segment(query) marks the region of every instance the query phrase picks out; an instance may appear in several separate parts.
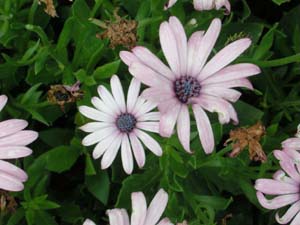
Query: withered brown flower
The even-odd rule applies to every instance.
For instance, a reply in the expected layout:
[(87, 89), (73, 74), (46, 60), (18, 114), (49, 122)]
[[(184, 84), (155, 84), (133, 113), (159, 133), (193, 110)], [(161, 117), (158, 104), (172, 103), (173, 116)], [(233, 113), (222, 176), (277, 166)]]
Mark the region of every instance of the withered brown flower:
[(58, 17), (53, 1), (54, 0), (38, 0), (39, 5), (40, 4), (43, 3), (45, 4), (45, 8), (44, 11), (49, 15), (52, 17)]
[(7, 213), (11, 213), (15, 212), (17, 206), (18, 206), (14, 198), (15, 197), (10, 196), (8, 191), (0, 190), (0, 212), (5, 214)]
[(105, 39), (106, 38), (110, 40), (110, 47), (114, 49), (116, 46), (121, 45), (129, 49), (133, 48), (136, 44), (137, 40), (137, 28), (138, 24), (137, 21), (133, 20), (128, 20), (124, 18), (121, 18), (117, 13), (118, 9), (117, 8), (114, 12), (115, 21), (107, 21), (101, 26), (106, 30), (102, 33), (95, 36), (101, 39)]
[(230, 138), (226, 140), (225, 145), (224, 143), (225, 147), (228, 143), (232, 143), (232, 147), (233, 149), (231, 153), (228, 155), (231, 157), (235, 157), (241, 153), (246, 147), (248, 147), (249, 153), (249, 157), (251, 160), (264, 162), (268, 159), (267, 158), (264, 152), (260, 143), (261, 138), (265, 135), (265, 128), (261, 122), (257, 122), (256, 124), (250, 127), (246, 128), (244, 127), (235, 129), (230, 131)]

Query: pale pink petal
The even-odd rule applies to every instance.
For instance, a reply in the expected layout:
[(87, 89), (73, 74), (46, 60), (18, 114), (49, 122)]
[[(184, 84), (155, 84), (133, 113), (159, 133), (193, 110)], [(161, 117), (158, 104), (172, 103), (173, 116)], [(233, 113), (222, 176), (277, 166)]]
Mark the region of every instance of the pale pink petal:
[(114, 108), (110, 108), (110, 106), (105, 104), (104, 101), (103, 101), (98, 97), (92, 97), (91, 102), (96, 109), (107, 114), (112, 116), (116, 114), (118, 111), (117, 112)]
[(160, 115), (166, 114), (167, 113), (175, 107), (177, 107), (177, 105), (181, 105), (180, 104), (177, 98), (173, 98), (167, 101), (161, 102), (162, 103), (158, 104), (158, 108), (160, 113)]
[(0, 189), (6, 190), (9, 191), (15, 191), (13, 192), (22, 191), (24, 188), (24, 186), (20, 180), (15, 177), (8, 174), (7, 174), (0, 169)]
[(1, 147), (0, 148), (0, 159), (15, 159), (25, 157), (32, 154), (32, 150), (26, 147), (22, 146), (3, 146)]
[(286, 183), (271, 179), (258, 179), (255, 184), (255, 189), (265, 194), (272, 195), (278, 195), (289, 194), (298, 193), (299, 191), (299, 184), (297, 185)]
[(139, 106), (141, 107), (139, 107), (137, 112), (135, 114), (136, 118), (138, 118), (142, 115), (149, 112), (158, 106), (157, 105), (157, 104), (151, 101), (145, 101), (144, 103)]
[(186, 75), (187, 71), (187, 39), (184, 28), (178, 18), (174, 16), (171, 16), (169, 20), (169, 25), (171, 29), (172, 30), (176, 40), (178, 53), (179, 62), (180, 70), (180, 75)]
[(295, 217), (291, 223), (289, 224), (292, 225), (300, 225), (300, 211)]
[(168, 194), (162, 189), (160, 189), (154, 197), (149, 206), (147, 213), (146, 219), (144, 225), (152, 225), (156, 224), (162, 215), (167, 205), (168, 199)]
[(162, 155), (162, 151), (161, 147), (155, 139), (154, 139), (146, 133), (138, 129), (137, 129), (134, 131), (136, 135), (150, 151), (154, 153), (155, 155), (160, 156)]
[(261, 72), (260, 68), (253, 64), (245, 63), (241, 63), (239, 64), (231, 65), (224, 68), (200, 83), (203, 85), (206, 84), (214, 83), (219, 82), (217, 83), (223, 82), (244, 78), (258, 74)]
[(160, 113), (158, 112), (150, 112), (145, 114), (144, 114), (137, 118), (139, 122), (140, 121), (159, 121), (160, 119)]
[(210, 10), (214, 8), (214, 0), (193, 0), (194, 4), (194, 7), (195, 9), (200, 11), (205, 10)]
[(138, 98), (134, 107), (132, 111), (132, 114), (137, 118), (139, 118), (135, 115), (138, 114), (140, 109), (142, 106), (146, 101), (147, 100), (141, 97), (138, 97)]
[(132, 205), (131, 224), (132, 225), (140, 225), (144, 224), (146, 216), (147, 210), (147, 206), (145, 197), (143, 193), (141, 192), (133, 192), (131, 195)]
[(79, 112), (86, 117), (91, 119), (93, 120), (106, 122), (111, 123), (115, 121), (115, 118), (111, 115), (109, 115), (91, 107), (85, 106), (80, 106), (79, 108)]
[(218, 10), (224, 6), (226, 10), (225, 13), (225, 14), (229, 14), (231, 10), (231, 6), (229, 0), (215, 0), (216, 9)]
[(11, 119), (7, 120), (0, 122), (0, 137), (2, 137), (10, 135), (15, 133), (19, 131), (25, 129), (23, 128), (27, 127), (28, 123), (27, 121), (19, 119)]
[(140, 60), (132, 53), (128, 51), (121, 51), (119, 54), (120, 57), (123, 62), (128, 66), (129, 66), (134, 62), (139, 62)]
[(2, 110), (6, 104), (8, 99), (6, 95), (0, 95), (0, 111), (2, 111)]
[(285, 161), (280, 161), (279, 163), (282, 169), (293, 179), (300, 184), (300, 175), (296, 168), (294, 163), (292, 161), (288, 160), (283, 160)]
[(143, 91), (141, 95), (144, 98), (148, 100), (156, 103), (159, 104), (159, 103), (167, 101), (173, 98), (175, 98), (174, 95), (173, 90), (163, 89), (154, 87), (152, 88), (148, 88)]
[(131, 114), (137, 101), (140, 90), (141, 83), (136, 79), (134, 77), (131, 81), (128, 91), (127, 98), (127, 112)]
[(127, 212), (123, 209), (114, 209), (110, 210), (107, 210), (107, 213), (109, 217), (109, 221), (110, 225), (129, 225), (129, 220)]
[(206, 154), (208, 154), (212, 153), (215, 144), (214, 143), (214, 137), (211, 125), (209, 119), (203, 109), (198, 105), (194, 105), (192, 106), (196, 122), (198, 131), (201, 143), (204, 150)]
[(225, 47), (221, 50), (204, 66), (202, 71), (200, 72), (199, 77), (200, 80), (204, 80), (208, 77), (217, 72), (226, 66), (233, 61), (247, 49), (251, 44), (251, 40), (249, 38), (245, 38), (233, 42)]
[(112, 135), (115, 131), (116, 133), (117, 128), (115, 127), (110, 126), (108, 127), (107, 127), (89, 134), (82, 140), (82, 144), (85, 146), (90, 146), (95, 144), (106, 138), (110, 135)]
[(164, 218), (164, 219), (160, 221), (157, 225), (173, 225), (173, 222), (172, 224), (168, 218)]
[(118, 136), (120, 132), (117, 130), (105, 138), (100, 141), (99, 142), (95, 147), (93, 151), (93, 158), (96, 159), (100, 158), (104, 153), (110, 146), (115, 139), (119, 137)]
[(126, 112), (126, 107), (124, 94), (122, 86), (119, 77), (115, 75), (113, 75), (110, 81), (112, 92), (113, 95), (116, 102), (122, 113)]
[(38, 138), (38, 133), (34, 131), (27, 130), (23, 130), (9, 136), (4, 137), (0, 138), (0, 146), (6, 146), (10, 145), (15, 146), (25, 146), (31, 143)]
[(296, 137), (294, 138), (290, 138), (282, 142), (282, 147), (285, 148), (296, 150), (300, 150), (300, 138), (296, 138)]
[(17, 179), (21, 182), (25, 182), (28, 178), (27, 174), (21, 169), (5, 161), (1, 160), (0, 161), (0, 170), (8, 175)]
[(111, 94), (103, 85), (99, 85), (97, 89), (99, 95), (105, 104), (109, 108), (114, 112), (119, 113), (121, 112), (120, 109), (115, 101), (115, 100)]
[(130, 143), (127, 135), (123, 135), (122, 139), (121, 148), (121, 154), (122, 162), (124, 170), (127, 174), (131, 174), (133, 170), (133, 158)]
[(217, 97), (223, 98), (225, 100), (232, 101), (230, 102), (235, 102), (240, 98), (241, 94), (240, 92), (233, 89), (231, 89), (220, 87), (211, 86), (207, 87), (208, 86), (203, 86), (199, 92), (207, 95), (211, 95)]
[(276, 171), (273, 175), (273, 179), (283, 182), (288, 183), (294, 185), (298, 185), (298, 182), (297, 182), (289, 177), (287, 176), (286, 175), (284, 171), (283, 170), (280, 170)]
[(215, 82), (210, 82), (210, 84), (205, 84), (204, 87), (220, 87), (227, 88), (242, 87), (247, 88), (251, 90), (253, 90), (254, 89), (250, 81), (246, 78), (240, 78), (242, 79), (230, 80), (232, 81), (219, 82), (213, 83)]
[(146, 48), (141, 46), (138, 46), (132, 49), (133, 52), (138, 58), (142, 63), (150, 68), (154, 71), (170, 80), (174, 80), (175, 78), (175, 77), (172, 71), (156, 56), (150, 51)]
[(269, 209), (277, 209), (291, 204), (299, 200), (300, 198), (299, 194), (296, 194), (282, 195), (269, 200), (270, 199), (266, 199), (264, 195), (260, 192), (258, 190), (257, 195), (257, 197), (259, 202), (264, 208)]
[(167, 111), (163, 114), (161, 114), (160, 123), (159, 132), (162, 137), (169, 137), (172, 135), (179, 113), (181, 109), (181, 104), (177, 103), (172, 108), (170, 107), (168, 111)]
[(177, 1), (178, 0), (167, 0), (169, 1), (165, 4), (164, 9), (165, 10), (166, 10), (173, 6)]
[(84, 125), (79, 128), (80, 129), (85, 132), (93, 132), (109, 127), (116, 126), (112, 123), (100, 122), (91, 122), (89, 123), (88, 123)]
[(219, 19), (214, 19), (211, 23), (208, 29), (201, 40), (200, 44), (197, 49), (196, 56), (197, 63), (194, 64), (190, 75), (193, 76), (198, 76), (203, 67), (213, 48), (219, 35), (221, 28), (221, 20)]
[(142, 168), (145, 164), (145, 152), (143, 147), (141, 143), (134, 133), (130, 133), (129, 136), (133, 152), (134, 156), (139, 167), (140, 168)]
[(176, 37), (173, 32), (170, 26), (167, 22), (163, 22), (160, 26), (159, 31), (159, 36), (162, 50), (167, 61), (170, 67), (176, 76), (178, 77), (181, 75), (180, 70), (180, 64), (179, 53), (177, 45)]
[(120, 135), (115, 138), (115, 139), (105, 152), (102, 158), (101, 163), (101, 169), (106, 169), (111, 165), (115, 158), (119, 149), (121, 144), (122, 136)]
[(96, 225), (94, 222), (89, 219), (86, 219), (83, 224), (84, 225)]
[(129, 72), (137, 79), (143, 83), (149, 86), (159, 86), (164, 85), (169, 86), (171, 85), (170, 81), (166, 78), (157, 73), (147, 66), (139, 62), (134, 62), (130, 65), (129, 70)]
[(292, 159), (296, 162), (297, 162), (297, 166), (299, 164), (300, 160), (300, 155), (299, 151), (288, 149), (283, 149), (282, 151)]
[(137, 128), (148, 131), (156, 133), (159, 133), (159, 122), (138, 122), (136, 125)]
[(295, 203), (287, 210), (287, 212), (281, 217), (280, 218), (278, 211), (275, 216), (276, 220), (279, 224), (286, 224), (290, 222), (300, 210), (300, 201), (299, 201)]
[(198, 49), (201, 43), (204, 33), (204, 31), (197, 31), (192, 34), (188, 41), (188, 48), (187, 65), (187, 74), (192, 75), (193, 67), (196, 66), (198, 59), (196, 57), (198, 53), (197, 49)]
[(185, 150), (189, 153), (191, 153), (190, 146), (190, 118), (189, 113), (188, 106), (183, 105), (181, 108), (181, 110), (178, 116), (177, 123), (177, 129), (178, 137)]
[(275, 157), (276, 158), (281, 161), (289, 161), (293, 162), (293, 159), (287, 154), (283, 151), (279, 150), (274, 150), (273, 153)]

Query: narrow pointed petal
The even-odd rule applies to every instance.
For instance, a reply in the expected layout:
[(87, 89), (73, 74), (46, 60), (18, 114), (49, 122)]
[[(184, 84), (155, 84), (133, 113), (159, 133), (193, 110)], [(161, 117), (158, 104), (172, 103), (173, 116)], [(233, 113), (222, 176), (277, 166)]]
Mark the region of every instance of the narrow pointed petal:
[(133, 132), (129, 136), (133, 152), (134, 156), (139, 167), (140, 168), (142, 168), (145, 164), (145, 153), (144, 148), (140, 141)]
[(22, 146), (4, 146), (0, 147), (0, 159), (15, 159), (24, 157), (28, 156), (32, 154), (32, 150), (26, 147)]
[(156, 133), (159, 133), (159, 122), (138, 122), (136, 126), (137, 128), (148, 131)]
[(173, 133), (176, 122), (181, 108), (181, 104), (177, 103), (174, 107), (169, 109), (168, 111), (163, 114), (161, 114), (159, 131), (161, 136), (164, 137), (170, 137), (172, 134)]
[(138, 121), (159, 121), (160, 119), (160, 113), (158, 112), (150, 112), (145, 114), (144, 114), (139, 117), (138, 116)]
[(110, 225), (129, 225), (129, 220), (127, 212), (123, 209), (114, 209), (110, 210), (107, 210), (107, 213), (109, 217), (109, 221)]
[(177, 77), (181, 75), (180, 72), (180, 62), (178, 49), (177, 45), (176, 38), (170, 26), (167, 22), (163, 22), (160, 26), (159, 33), (160, 41), (162, 50), (167, 61), (172, 70)]
[(88, 123), (84, 125), (79, 128), (80, 129), (85, 132), (89, 132), (89, 133), (93, 132), (109, 127), (114, 126), (114, 124), (113, 123), (97, 122), (92, 122)]
[(194, 4), (194, 7), (195, 9), (200, 11), (205, 10), (210, 10), (214, 8), (214, 0), (193, 0)]
[(132, 225), (139, 225), (144, 224), (146, 216), (147, 210), (147, 206), (145, 197), (143, 193), (141, 192), (133, 192), (131, 195), (132, 205), (131, 224)]
[(296, 214), (300, 212), (300, 201), (299, 201), (295, 203), (287, 210), (287, 212), (281, 217), (280, 218), (278, 211), (275, 216), (276, 220), (279, 224), (287, 224), (294, 218)]
[(201, 41), (204, 35), (204, 31), (197, 31), (192, 34), (188, 41), (188, 48), (187, 65), (187, 74), (188, 74), (192, 75), (193, 67), (197, 64), (197, 60), (199, 59), (196, 58), (197, 52), (198, 54), (197, 50), (199, 47), (201, 43)]
[(209, 84), (205, 84), (205, 87), (209, 88), (210, 87), (218, 87), (227, 88), (242, 87), (247, 88), (251, 90), (255, 89), (253, 87), (253, 86), (250, 81), (246, 78), (240, 78), (242, 79), (230, 80), (232, 81), (216, 82), (210, 82)]
[(200, 80), (204, 80), (208, 77), (217, 72), (226, 66), (233, 61), (247, 49), (248, 49), (251, 44), (251, 40), (249, 38), (245, 38), (233, 42), (225, 47), (216, 54), (203, 68), (203, 69), (200, 74), (199, 77)]
[(298, 193), (299, 191), (299, 185), (295, 185), (286, 183), (271, 179), (258, 179), (255, 184), (255, 189), (265, 194), (272, 195), (280, 195)]
[(128, 90), (127, 99), (127, 112), (132, 113), (133, 110), (139, 95), (141, 83), (136, 79), (134, 77), (131, 82)]
[(114, 108), (110, 108), (110, 106), (105, 104), (104, 101), (103, 101), (98, 97), (92, 97), (91, 102), (96, 109), (109, 115), (112, 116), (117, 112)]
[(121, 112), (120, 109), (115, 101), (115, 100), (111, 94), (103, 85), (99, 85), (97, 89), (99, 95), (107, 107), (108, 107), (115, 113), (119, 113)]
[(197, 62), (193, 67), (191, 75), (194, 76), (198, 76), (211, 52), (215, 44), (220, 32), (221, 28), (221, 20), (219, 19), (214, 19), (211, 23), (208, 29), (201, 40), (201, 42), (197, 50), (196, 56)]
[(278, 209), (291, 204), (299, 200), (300, 198), (299, 194), (296, 194), (282, 195), (269, 200), (265, 198), (265, 197), (262, 193), (258, 191), (257, 194), (257, 196), (258, 200), (263, 207), (267, 209)]
[(111, 79), (110, 85), (111, 84), (112, 93), (116, 102), (122, 113), (126, 112), (125, 98), (124, 95), (123, 89), (119, 77), (115, 75), (113, 75)]
[(94, 120), (99, 121), (111, 123), (115, 121), (114, 120), (113, 116), (107, 114), (93, 108), (86, 106), (80, 106), (79, 108), (79, 112), (86, 117)]
[(155, 154), (155, 155), (160, 156), (162, 155), (162, 151), (161, 147), (155, 139), (154, 139), (146, 133), (136, 128), (135, 133), (139, 139), (143, 142), (146, 147)]
[(298, 212), (298, 213), (295, 217), (290, 224), (291, 225), (300, 225), (300, 212)]
[(300, 175), (295, 166), (294, 162), (290, 160), (283, 160), (285, 161), (280, 161), (279, 163), (281, 167), (289, 176), (300, 184)]
[(162, 215), (167, 205), (168, 199), (168, 194), (162, 189), (160, 189), (154, 197), (149, 206), (147, 213), (146, 219), (144, 225), (152, 225), (156, 224)]
[(3, 108), (6, 104), (8, 99), (6, 95), (0, 95), (0, 110), (1, 112)]
[(18, 119), (10, 119), (8, 120), (7, 120), (0, 122), (0, 137), (2, 137), (10, 135), (15, 133), (21, 130), (22, 130), (27, 127), (28, 123), (27, 121)]
[(10, 146), (8, 145), (17, 146), (25, 146), (31, 143), (37, 139), (38, 135), (38, 133), (34, 131), (27, 130), (23, 130), (16, 133), (0, 138), (0, 146)]
[(100, 158), (110, 146), (113, 142), (119, 136), (120, 132), (116, 130), (105, 138), (98, 142), (98, 143), (95, 147), (93, 151), (93, 158), (96, 159)]
[(117, 128), (109, 126), (111, 127), (107, 127), (100, 130), (98, 130), (88, 135), (82, 140), (82, 144), (85, 146), (89, 146), (93, 145), (106, 138), (110, 135), (114, 133), (117, 130), (115, 129)]
[(22, 191), (24, 188), (24, 186), (21, 181), (17, 179), (17, 178), (10, 175), (0, 170), (0, 189), (1, 189), (9, 191), (17, 192), (18, 191)]
[(156, 103), (159, 104), (172, 99), (172, 98), (176, 98), (172, 95), (172, 91), (167, 89), (168, 90), (155, 88), (154, 87), (152, 88), (148, 88), (143, 91), (141, 95), (144, 98), (148, 100)]
[(180, 69), (180, 75), (186, 75), (187, 69), (187, 39), (184, 28), (183, 27), (180, 21), (175, 16), (171, 16), (169, 20), (169, 24), (171, 29), (172, 30), (176, 40), (177, 46), (178, 54)]
[(190, 146), (190, 120), (189, 111), (187, 106), (182, 106), (177, 121), (177, 129), (178, 137), (185, 150), (189, 153), (191, 153)]
[(10, 176), (15, 178), (21, 182), (25, 182), (28, 178), (27, 174), (21, 169), (12, 164), (2, 160), (0, 160), (0, 172), (2, 172)]
[(278, 181), (294, 185), (295, 186), (299, 185), (297, 184), (299, 183), (289, 177), (285, 175), (287, 174), (282, 170), (279, 170), (277, 171), (273, 174), (273, 179), (278, 180)]
[(122, 162), (124, 170), (127, 174), (131, 174), (133, 170), (133, 158), (130, 143), (127, 135), (123, 135), (121, 147), (121, 154)]
[(174, 80), (175, 78), (175, 77), (172, 71), (156, 56), (150, 51), (146, 48), (141, 46), (138, 46), (132, 49), (133, 53), (137, 56), (142, 63), (150, 68), (159, 74), (166, 77), (166, 78), (170, 80)]
[(214, 141), (214, 137), (211, 125), (209, 119), (203, 109), (198, 105), (194, 105), (192, 106), (196, 122), (196, 123), (200, 139), (202, 146), (206, 154), (209, 154), (213, 152), (214, 146), (215, 145)]
[(211, 95), (217, 97), (223, 98), (223, 99), (228, 101), (235, 102), (240, 98), (241, 94), (242, 93), (233, 89), (218, 87), (211, 86), (209, 87), (205, 86), (201, 89), (200, 93), (206, 94), (207, 95)]
[(114, 142), (112, 142), (112, 143), (109, 147), (105, 152), (101, 161), (101, 169), (106, 169), (111, 165), (115, 158), (117, 154), (121, 144), (122, 136), (120, 135), (116, 137)]
[(224, 6), (226, 10), (225, 13), (226, 15), (230, 14), (231, 8), (231, 6), (229, 0), (215, 0), (216, 9), (218, 10), (220, 9)]
[(129, 66), (134, 62), (138, 62), (140, 61), (137, 56), (136, 56), (132, 53), (128, 51), (121, 51), (119, 55), (122, 61), (128, 66)]

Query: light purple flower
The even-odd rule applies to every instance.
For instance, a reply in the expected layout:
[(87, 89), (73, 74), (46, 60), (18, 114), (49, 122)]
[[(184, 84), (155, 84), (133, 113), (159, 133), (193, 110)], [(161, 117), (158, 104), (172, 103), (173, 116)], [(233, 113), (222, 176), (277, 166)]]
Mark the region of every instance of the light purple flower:
[[(218, 10), (222, 8), (223, 7), (225, 7), (226, 11), (225, 10), (226, 14), (229, 14), (231, 10), (231, 6), (229, 0), (193, 0), (194, 6), (195, 9), (199, 11), (216, 9)], [(174, 5), (177, 1), (178, 0), (169, 0), (165, 5), (164, 9), (166, 10)]]
[[(38, 136), (37, 132), (29, 130), (24, 130), (28, 125), (27, 121), (19, 119), (11, 119), (0, 122), (0, 189), (11, 191), (20, 191), (24, 189), (23, 183), (28, 179), (27, 174), (23, 170), (8, 162), (3, 160), (11, 160), (20, 158), (25, 157), (31, 154), (32, 150), (25, 146), (36, 140)], [(7, 103), (7, 97), (4, 95), (0, 95), (0, 112)]]
[(94, 222), (89, 219), (86, 219), (83, 224), (84, 225), (96, 225)]
[(260, 69), (256, 65), (247, 63), (242, 63), (226, 66), (233, 61), (249, 47), (251, 43), (250, 38), (244, 38), (236, 41), (226, 46), (215, 55), (207, 62), (209, 56), (215, 44), (221, 29), (221, 21), (215, 18), (206, 32), (202, 31), (194, 32), (188, 41), (183, 27), (179, 20), (175, 17), (170, 17), (169, 22), (163, 22), (160, 27), (159, 33), (161, 46), (166, 59), (170, 67), (168, 67), (152, 53), (147, 48), (139, 46), (132, 49), (132, 52), (122, 51), (120, 54), (121, 59), (129, 66), (130, 73), (139, 80), (150, 87), (143, 92), (142, 96), (156, 103), (161, 114), (160, 123), (160, 134), (164, 137), (170, 137), (173, 132), (176, 122), (178, 136), (180, 141), (187, 152), (191, 152), (190, 147), (190, 124), (189, 105), (191, 105), (195, 117), (200, 139), (205, 153), (211, 153), (214, 148), (214, 138), (212, 128), (204, 109), (210, 112), (217, 112), (220, 123), (224, 124), (230, 122), (231, 118), (235, 123), (238, 123), (237, 113), (229, 102), (236, 102), (242, 94), (231, 88), (240, 87), (253, 88), (247, 77), (260, 73)]
[[(168, 199), (168, 194), (161, 188), (156, 194), (150, 204), (148, 208), (147, 207), (146, 198), (142, 192), (135, 192), (131, 194), (132, 204), (132, 212), (130, 221), (127, 211), (125, 209), (121, 209), (115, 208), (117, 209), (108, 210), (107, 213), (109, 217), (109, 224), (112, 225), (173, 225), (167, 217), (158, 222), (164, 211), (167, 205)], [(82, 225), (94, 225), (96, 224), (89, 220)]]
[[(273, 179), (259, 179), (256, 181), (255, 188), (257, 191), (257, 197), (259, 202), (264, 208), (269, 209), (278, 209), (287, 206), (291, 205), (282, 217), (277, 213), (275, 217), (279, 224), (286, 224), (292, 221), (290, 225), (299, 225), (300, 217), (300, 177), (299, 168), (290, 157), (283, 151), (276, 150), (274, 153), (275, 157), (280, 159), (280, 165), (282, 169), (278, 171), (273, 175)], [(275, 197), (271, 199), (265, 197), (265, 195), (274, 195)]]
[(139, 167), (143, 167), (145, 163), (145, 154), (143, 144), (157, 156), (162, 156), (162, 150), (159, 144), (149, 135), (142, 130), (158, 133), (159, 129), (159, 112), (149, 112), (157, 106), (139, 96), (140, 86), (140, 82), (133, 78), (129, 87), (126, 104), (122, 86), (118, 77), (115, 74), (111, 79), (111, 83), (112, 95), (102, 84), (98, 88), (98, 93), (100, 97), (94, 97), (90, 100), (95, 108), (84, 106), (79, 106), (79, 111), (85, 116), (97, 122), (89, 122), (80, 129), (90, 133), (82, 141), (83, 146), (89, 146), (97, 144), (93, 152), (94, 159), (97, 159), (103, 155), (100, 168), (105, 169), (111, 165), (117, 154), (121, 146), (121, 156), (124, 170), (127, 174), (131, 174), (133, 170), (133, 160), (132, 151)]

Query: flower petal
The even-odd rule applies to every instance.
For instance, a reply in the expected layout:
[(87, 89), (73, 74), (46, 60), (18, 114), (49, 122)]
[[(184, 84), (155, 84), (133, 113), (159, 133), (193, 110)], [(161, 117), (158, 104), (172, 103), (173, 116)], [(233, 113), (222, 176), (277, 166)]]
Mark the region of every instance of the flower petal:
[(159, 122), (138, 122), (136, 125), (137, 128), (148, 131), (156, 133), (159, 133)]
[(114, 108), (110, 108), (110, 105), (106, 105), (99, 97), (92, 97), (91, 102), (96, 109), (107, 114), (111, 116), (114, 116), (117, 112)]
[(80, 129), (85, 132), (89, 132), (87, 133), (93, 132), (104, 129), (105, 128), (114, 126), (114, 124), (113, 123), (97, 122), (91, 122), (89, 123), (88, 123), (84, 125), (79, 128)]
[(242, 93), (233, 89), (225, 88), (221, 87), (209, 86), (211, 87), (203, 86), (199, 92), (207, 95), (211, 95), (217, 97), (223, 98), (225, 100), (232, 101), (230, 102), (235, 102), (240, 98), (241, 94)]
[(21, 182), (25, 182), (28, 178), (27, 174), (21, 169), (12, 164), (2, 160), (0, 160), (0, 172), (3, 172), (11, 177), (13, 177), (20, 181)]
[(117, 154), (121, 144), (122, 136), (120, 135), (118, 135), (109, 147), (105, 152), (102, 158), (101, 163), (101, 169), (106, 169), (111, 165), (115, 158)]
[(133, 170), (133, 158), (130, 143), (127, 135), (123, 135), (122, 139), (121, 148), (121, 154), (122, 162), (124, 170), (127, 174), (131, 174)]
[[(181, 108), (181, 104), (178, 103), (174, 105), (174, 107), (169, 107), (168, 111), (167, 111), (162, 114), (161, 113), (159, 132), (160, 130), (160, 135), (163, 137), (170, 137), (172, 134), (173, 133), (176, 122)], [(171, 104), (169, 105), (171, 106)]]
[(2, 111), (2, 110), (6, 104), (8, 99), (6, 95), (0, 95), (0, 111)]
[(154, 139), (146, 133), (138, 129), (136, 129), (135, 132), (136, 136), (140, 139), (149, 150), (152, 151), (155, 155), (160, 156), (162, 155), (162, 151), (161, 147), (155, 139)]
[(225, 14), (229, 14), (231, 10), (231, 6), (229, 0), (215, 0), (216, 9), (218, 10), (224, 6), (226, 10), (225, 13)]
[(214, 141), (214, 137), (211, 125), (209, 119), (203, 109), (198, 105), (194, 105), (192, 106), (196, 122), (198, 131), (201, 143), (206, 154), (208, 154), (212, 153), (215, 144)]
[(154, 197), (149, 206), (147, 213), (146, 219), (144, 225), (152, 225), (156, 224), (162, 215), (167, 205), (168, 199), (168, 194), (162, 189), (160, 189)]
[(292, 225), (300, 225), (300, 211), (295, 217), (291, 223), (289, 224)]
[(157, 225), (174, 225), (173, 222), (172, 224), (168, 218), (164, 218), (164, 219), (160, 221)]
[(122, 86), (120, 80), (117, 75), (113, 75), (111, 78), (111, 81), (110, 81), (112, 93), (116, 102), (122, 113), (126, 112), (126, 107), (124, 94)]
[(217, 72), (226, 66), (233, 61), (247, 49), (251, 44), (251, 40), (248, 38), (244, 38), (233, 42), (225, 47), (216, 54), (203, 68), (203, 69), (199, 75), (199, 80), (204, 80), (213, 74)]
[(138, 121), (159, 121), (160, 119), (160, 113), (158, 112), (150, 112), (145, 114), (144, 114), (139, 117), (138, 116)]
[(300, 209), (300, 201), (299, 201), (295, 203), (287, 210), (287, 212), (281, 217), (280, 218), (278, 211), (275, 216), (276, 220), (279, 224), (287, 224), (294, 218), (297, 213), (299, 213)]
[(250, 81), (246, 78), (242, 78), (240, 79), (233, 80), (229, 81), (219, 82), (213, 83), (215, 82), (210, 82), (209, 84), (205, 84), (205, 88), (206, 86), (207, 88), (212, 86), (215, 87), (231, 88), (238, 87), (242, 87), (247, 88), (251, 90), (253, 90), (253, 87)]
[(20, 131), (11, 135), (0, 138), (0, 146), (10, 146), (8, 145), (15, 146), (25, 146), (31, 143), (37, 139), (38, 135), (38, 133), (34, 131), (28, 130), (23, 130), (21, 131)]
[(114, 117), (112, 116), (95, 109), (91, 107), (85, 106), (80, 106), (79, 108), (79, 112), (86, 117), (91, 119), (93, 120), (105, 122), (111, 123), (114, 122)]
[(140, 225), (144, 224), (146, 216), (147, 210), (147, 206), (145, 197), (143, 193), (141, 192), (133, 192), (131, 195), (132, 205), (131, 224), (132, 225)]
[(120, 109), (115, 101), (115, 100), (111, 94), (103, 85), (99, 85), (97, 89), (99, 95), (107, 107), (111, 109), (115, 114), (119, 114), (121, 112)]
[(128, 91), (127, 98), (127, 112), (132, 113), (132, 112), (137, 101), (139, 95), (141, 83), (136, 79), (134, 77), (131, 81)]
[(189, 153), (191, 153), (190, 146), (190, 119), (188, 107), (185, 105), (184, 104), (181, 108), (181, 110), (178, 116), (177, 123), (177, 129), (178, 137), (185, 150)]
[(6, 190), (9, 191), (15, 191), (13, 192), (22, 191), (24, 188), (24, 186), (21, 181), (17, 179), (17, 178), (5, 173), (6, 172), (1, 171), (1, 168), (0, 170), (0, 189)]
[(0, 159), (15, 159), (25, 157), (32, 154), (32, 150), (26, 147), (22, 146), (3, 146), (1, 147), (0, 148)]
[(167, 0), (169, 1), (165, 4), (164, 9), (165, 10), (166, 10), (173, 6), (177, 1), (178, 0)]
[(145, 152), (143, 147), (141, 143), (134, 133), (130, 133), (129, 136), (132, 148), (133, 153), (137, 163), (140, 169), (141, 168), (145, 165)]
[(119, 54), (120, 57), (123, 62), (128, 66), (129, 66), (134, 62), (138, 62), (140, 61), (137, 56), (136, 56), (132, 53), (128, 51), (121, 51)]
[(265, 194), (272, 195), (278, 195), (289, 194), (298, 193), (299, 191), (299, 185), (295, 185), (278, 181), (277, 180), (269, 179), (258, 179), (255, 184), (255, 189)]
[(89, 219), (86, 219), (83, 224), (84, 225), (96, 225), (94, 222)]
[(120, 132), (117, 130), (105, 138), (100, 141), (99, 142), (95, 147), (93, 151), (93, 158), (96, 159), (100, 158), (110, 146), (115, 139), (119, 137), (118, 136)]
[(10, 119), (8, 120), (7, 120), (0, 122), (0, 137), (2, 137), (10, 135), (22, 130), (28, 126), (28, 122), (24, 120), (18, 119)]
[(214, 8), (214, 0), (193, 0), (194, 4), (194, 7), (195, 9), (200, 11), (205, 10), (210, 10)]
[(282, 195), (269, 200), (265, 198), (265, 197), (262, 193), (258, 191), (257, 193), (257, 197), (259, 202), (264, 208), (269, 209), (277, 209), (291, 204), (299, 200), (300, 198), (299, 194), (296, 194)]
[(107, 213), (109, 217), (109, 224), (112, 225), (129, 225), (129, 218), (127, 213), (125, 209), (114, 209), (110, 210), (107, 210)]
[(192, 74), (193, 68), (197, 63), (198, 58), (196, 58), (196, 57), (198, 53), (197, 49), (198, 49), (201, 43), (201, 41), (204, 35), (204, 31), (197, 31), (192, 34), (188, 41), (188, 48), (187, 65), (187, 74), (193, 75)]
[(108, 127), (107, 127), (89, 134), (82, 140), (82, 144), (85, 146), (89, 146), (93, 145), (98, 142), (99, 142), (104, 139), (108, 137), (108, 136), (113, 134), (117, 129), (118, 128), (110, 126)]

